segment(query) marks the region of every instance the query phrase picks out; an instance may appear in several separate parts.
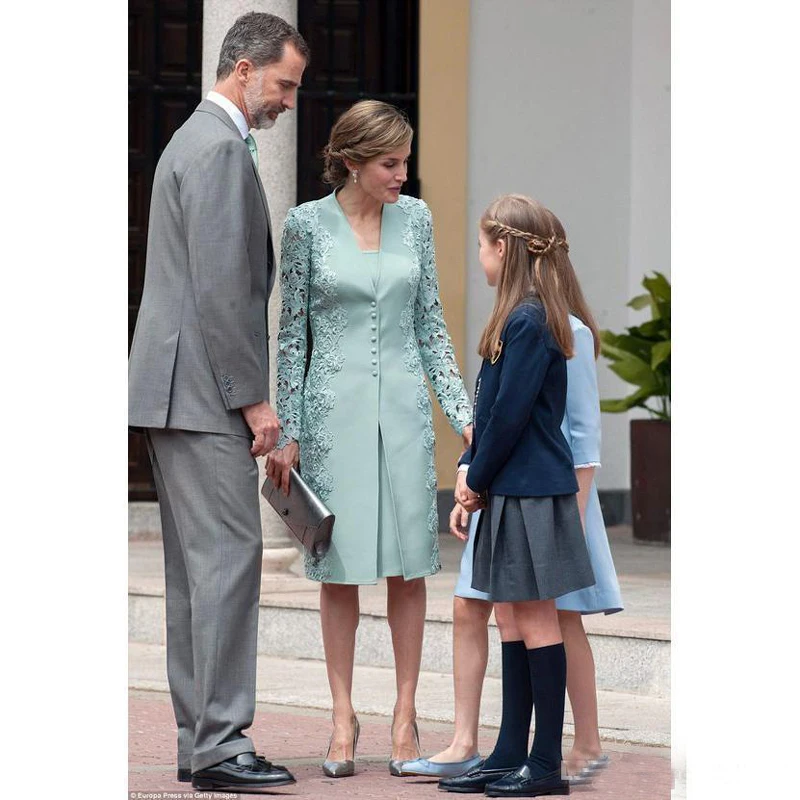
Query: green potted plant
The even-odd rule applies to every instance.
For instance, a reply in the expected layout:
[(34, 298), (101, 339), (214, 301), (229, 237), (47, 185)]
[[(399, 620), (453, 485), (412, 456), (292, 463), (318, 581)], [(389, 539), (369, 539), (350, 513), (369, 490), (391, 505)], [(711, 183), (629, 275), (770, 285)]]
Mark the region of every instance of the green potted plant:
[(604, 329), (600, 334), (602, 355), (610, 361), (609, 368), (622, 379), (636, 387), (635, 391), (624, 399), (601, 400), (601, 411), (612, 413), (622, 413), (634, 408), (643, 408), (649, 412), (650, 419), (638, 419), (630, 421), (631, 473), (631, 502), (633, 533), (635, 541), (668, 544), (670, 540), (670, 491), (671, 343), (671, 287), (667, 277), (655, 271), (653, 277), (645, 277), (642, 283), (647, 293), (633, 298), (627, 305), (638, 310), (650, 307), (651, 319), (640, 325), (627, 328), (624, 334), (616, 334)]

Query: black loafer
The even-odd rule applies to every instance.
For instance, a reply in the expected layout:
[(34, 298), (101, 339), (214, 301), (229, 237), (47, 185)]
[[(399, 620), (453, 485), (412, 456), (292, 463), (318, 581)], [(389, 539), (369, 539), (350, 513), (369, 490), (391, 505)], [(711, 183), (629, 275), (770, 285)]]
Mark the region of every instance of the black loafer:
[(537, 778), (532, 777), (531, 769), (526, 763), (522, 766), (498, 780), (487, 785), (485, 789), (485, 795), (492, 797), (528, 797), (548, 795), (566, 795), (570, 794), (569, 783), (561, 778), (561, 772), (560, 768)]
[(192, 786), (197, 789), (210, 790), (229, 788), (270, 788), (296, 783), (295, 779), (284, 766), (274, 764), (260, 757), (256, 757), (254, 753), (248, 752), (226, 760), (220, 763), (192, 773)]
[[(192, 778), (192, 773), (190, 768), (178, 768), (177, 773), (177, 778), (178, 782), (191, 782)], [(256, 760), (266, 763), (266, 759), (262, 756), (256, 754)]]
[(444, 778), (439, 781), (438, 786), (439, 790), (458, 793), (483, 793), (486, 786), (512, 771), (510, 768), (494, 769), (483, 769), (484, 760), (475, 767), (462, 775), (449, 778)]

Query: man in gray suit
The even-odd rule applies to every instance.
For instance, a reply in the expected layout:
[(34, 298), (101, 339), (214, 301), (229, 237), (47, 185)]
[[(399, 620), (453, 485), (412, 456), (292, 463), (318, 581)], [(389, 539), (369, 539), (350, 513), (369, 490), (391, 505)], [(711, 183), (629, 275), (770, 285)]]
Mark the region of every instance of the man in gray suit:
[(256, 646), (262, 551), (256, 456), (266, 455), (276, 444), (280, 426), (269, 401), (267, 301), (275, 275), (268, 205), (258, 173), (256, 144), (248, 130), (271, 127), (282, 112), (294, 108), (298, 86), (310, 55), (300, 33), (278, 16), (251, 12), (238, 19), (223, 40), (214, 89), (170, 140), (157, 165), (152, 192), (144, 290), (129, 361), (129, 424), (146, 435), (161, 512), (165, 556), (168, 677), (178, 729), (178, 779), (201, 789), (274, 787), (295, 782), (288, 770), (256, 755), (252, 741), (241, 732), (252, 725), (255, 709)]

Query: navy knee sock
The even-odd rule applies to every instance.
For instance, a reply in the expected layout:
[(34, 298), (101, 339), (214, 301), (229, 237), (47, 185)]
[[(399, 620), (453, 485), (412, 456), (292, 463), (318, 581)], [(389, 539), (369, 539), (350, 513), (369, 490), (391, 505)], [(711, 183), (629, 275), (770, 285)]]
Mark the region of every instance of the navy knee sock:
[(533, 744), (529, 756), (525, 761), (531, 768), (533, 777), (539, 777), (561, 768), (562, 754), (562, 737), (565, 703), (567, 663), (565, 649), (563, 643), (528, 650), (527, 654), (530, 670), (530, 680), (533, 694), (535, 725)]
[(506, 767), (514, 769), (522, 764), (527, 755), (528, 741), (533, 704), (528, 659), (528, 652), (523, 641), (502, 642), (502, 714), (500, 731), (493, 751), (484, 764), (484, 769), (500, 769)]

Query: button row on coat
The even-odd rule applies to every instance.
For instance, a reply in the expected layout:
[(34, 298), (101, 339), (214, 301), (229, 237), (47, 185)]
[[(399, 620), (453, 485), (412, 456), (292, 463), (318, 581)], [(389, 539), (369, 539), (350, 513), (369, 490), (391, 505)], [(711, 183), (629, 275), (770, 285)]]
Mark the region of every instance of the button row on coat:
[[(376, 321), (377, 318), (377, 313), (374, 311), (371, 314), (371, 318)], [(371, 338), (371, 341), (374, 345), (377, 341), (377, 337), (373, 335)], [(371, 328), (373, 332), (377, 331), (377, 325), (373, 324), (372, 323)], [(375, 368), (372, 373), (373, 377), (378, 377), (378, 372)], [(377, 366), (377, 359), (372, 358), (372, 364), (374, 367)], [(370, 350), (373, 355), (377, 354), (377, 349), (374, 347)], [(376, 302), (371, 300), (371, 306), (374, 310), (376, 308)]]

